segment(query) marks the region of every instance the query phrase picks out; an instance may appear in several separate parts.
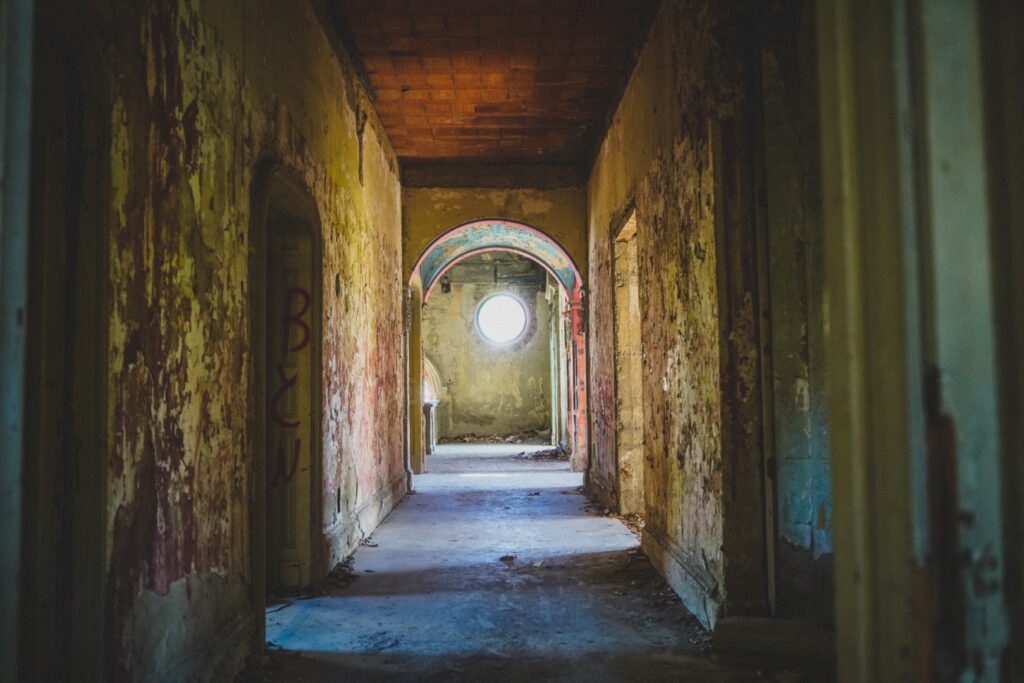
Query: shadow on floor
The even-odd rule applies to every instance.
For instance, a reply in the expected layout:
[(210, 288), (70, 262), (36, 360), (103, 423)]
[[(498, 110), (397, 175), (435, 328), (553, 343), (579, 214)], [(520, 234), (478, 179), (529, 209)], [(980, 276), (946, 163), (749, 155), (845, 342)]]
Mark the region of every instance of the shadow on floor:
[(638, 539), (616, 518), (590, 513), (580, 489), (581, 477), (561, 463), (536, 463), (513, 459), (513, 448), (451, 447), (436, 461), (448, 471), (416, 477), (417, 494), (404, 500), (358, 550), (347, 566), (356, 578), (325, 594), (269, 608), (266, 615), (268, 654), (242, 681), (467, 681), (540, 683), (546, 681), (652, 681), (822, 683), (830, 677), (785, 670), (763, 672), (754, 667), (723, 663), (709, 653), (709, 637), (638, 548)]
[(538, 683), (552, 681), (589, 683), (631, 681), (650, 683), (670, 682), (715, 683), (819, 683), (824, 680), (816, 674), (790, 670), (764, 671), (726, 666), (704, 655), (689, 656), (666, 652), (625, 653), (613, 652), (590, 654), (584, 657), (566, 656), (538, 656), (534, 653), (499, 655), (485, 653), (460, 656), (435, 656), (395, 654), (384, 652), (362, 653), (277, 652), (269, 654), (261, 670), (249, 672), (237, 680), (247, 683), (344, 681), (350, 683), (433, 681), (485, 681), (489, 683)]

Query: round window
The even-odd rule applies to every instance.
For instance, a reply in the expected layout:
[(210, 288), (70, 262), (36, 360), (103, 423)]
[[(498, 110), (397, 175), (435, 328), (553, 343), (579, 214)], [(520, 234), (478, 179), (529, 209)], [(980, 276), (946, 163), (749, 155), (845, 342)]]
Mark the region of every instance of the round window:
[(520, 338), (526, 330), (528, 319), (526, 307), (518, 297), (504, 293), (490, 296), (483, 300), (477, 309), (476, 320), (478, 329), (484, 339), (494, 344), (502, 345), (511, 343)]

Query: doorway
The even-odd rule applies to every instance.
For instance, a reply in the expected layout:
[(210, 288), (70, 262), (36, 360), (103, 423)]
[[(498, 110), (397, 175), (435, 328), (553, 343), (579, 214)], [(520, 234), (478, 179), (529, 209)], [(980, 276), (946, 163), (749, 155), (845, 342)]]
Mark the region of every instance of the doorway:
[(559, 399), (567, 356), (557, 342), (557, 331), (563, 320), (565, 297), (559, 284), (542, 266), (526, 256), (501, 250), (472, 255), (449, 268), (422, 309), (423, 353), (430, 359), (426, 366), (438, 373), (436, 396), (432, 397), (432, 420), (437, 426), (436, 438), (426, 440), (441, 443), (518, 443), (553, 446), (568, 460), (568, 444), (562, 431), (555, 426), (566, 422)]
[(253, 282), (254, 298), (254, 367), (256, 464), (254, 538), (254, 566), (265, 574), (255, 580), (264, 587), (265, 597), (294, 594), (316, 583), (323, 575), (320, 544), (322, 511), (320, 491), (321, 471), (321, 258), (318, 214), (314, 203), (301, 186), (279, 170), (273, 169), (256, 197)]
[(621, 514), (644, 515), (644, 417), (642, 393), (642, 343), (638, 277), (637, 224), (634, 210), (613, 240), (614, 298), (613, 302), (615, 395), (616, 399), (616, 446), (618, 478), (618, 501)]
[(45, 18), (37, 25), (34, 60), (32, 154), (25, 408), (26, 422), (23, 461), (23, 550), (20, 579), (22, 640), (18, 674), (26, 680), (101, 678), (103, 669), (106, 502), (107, 273), (105, 221), (99, 216), (104, 174), (101, 159), (84, 151), (85, 130), (95, 139), (98, 128), (81, 95), (95, 80), (78, 72), (74, 43), (63, 39)]

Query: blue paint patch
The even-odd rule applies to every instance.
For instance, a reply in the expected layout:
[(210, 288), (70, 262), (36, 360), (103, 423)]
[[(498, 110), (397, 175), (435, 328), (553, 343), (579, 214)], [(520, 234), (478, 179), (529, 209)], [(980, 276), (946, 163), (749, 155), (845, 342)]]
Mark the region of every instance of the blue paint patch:
[(535, 260), (549, 270), (571, 296), (581, 290), (581, 284), (576, 268), (563, 249), (552, 239), (539, 231), (520, 224), (503, 221), (481, 221), (462, 226), (451, 231), (433, 243), (424, 254), (419, 263), (419, 272), (425, 291), (429, 291), (434, 282), (453, 264), (471, 254), (486, 251), (506, 250), (520, 253)]

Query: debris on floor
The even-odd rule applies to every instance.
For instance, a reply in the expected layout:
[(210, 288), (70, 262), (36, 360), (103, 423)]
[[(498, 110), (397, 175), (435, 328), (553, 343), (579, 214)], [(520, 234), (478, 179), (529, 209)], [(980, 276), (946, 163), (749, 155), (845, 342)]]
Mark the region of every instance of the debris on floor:
[[(580, 489), (574, 492), (584, 496), (586, 499), (584, 510), (591, 514), (602, 516), (613, 516), (619, 519), (638, 539), (642, 540), (643, 532), (645, 525), (645, 521), (642, 516), (636, 513), (618, 514), (607, 505), (597, 498), (583, 487), (580, 487)], [(568, 493), (566, 490), (562, 493)]]
[(642, 516), (636, 513), (630, 513), (623, 515), (616, 515), (630, 531), (639, 538), (642, 538), (643, 530), (645, 526), (645, 521)]
[(330, 595), (342, 590), (358, 580), (359, 575), (353, 571), (354, 555), (349, 555), (340, 562), (329, 572), (324, 581), (322, 593), (326, 595)]
[(450, 437), (446, 437), (439, 440), (438, 444), (493, 444), (510, 443), (536, 445), (549, 444), (551, 440), (551, 429), (529, 430), (507, 435), (481, 434), (471, 433)]
[[(530, 681), (678, 683), (827, 683), (832, 677), (793, 668), (791, 663), (731, 662), (717, 656), (709, 635), (672, 590), (640, 548), (636, 536), (612, 517), (606, 506), (593, 502), (585, 513), (580, 474), (570, 472), (567, 464), (511, 458), (518, 448), (505, 446), (488, 456), (485, 448), (472, 445), (442, 448), (434, 457), (435, 473), (418, 477), (419, 496), (413, 506), (398, 507), (372, 534), (380, 549), (358, 547), (354, 557), (331, 573), (343, 582), (354, 569), (361, 581), (329, 596), (299, 601), (267, 616), (268, 655), (280, 665), (258, 668), (245, 683), (316, 683), (341, 680), (353, 683), (419, 683), (425, 681), (487, 681), (493, 683)], [(278, 648), (304, 651), (303, 657), (292, 659)]]
[(556, 447), (542, 450), (524, 451), (511, 456), (513, 459), (538, 460), (563, 461), (569, 461), (569, 455), (561, 444)]

